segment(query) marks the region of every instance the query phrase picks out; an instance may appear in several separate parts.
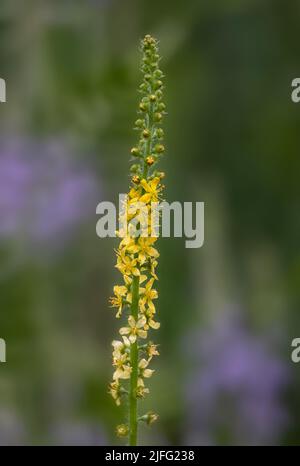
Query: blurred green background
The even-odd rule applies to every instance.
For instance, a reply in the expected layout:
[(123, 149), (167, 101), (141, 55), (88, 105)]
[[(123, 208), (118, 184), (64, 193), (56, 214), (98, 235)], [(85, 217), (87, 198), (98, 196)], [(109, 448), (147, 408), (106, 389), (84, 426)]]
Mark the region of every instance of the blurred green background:
[(166, 80), (166, 155), (162, 168), (166, 173), (166, 200), (205, 201), (205, 245), (200, 249), (186, 249), (181, 239), (160, 239), (159, 314), (162, 329), (154, 336), (160, 345), (161, 356), (154, 362), (156, 372), (150, 382), (150, 394), (142, 408), (158, 411), (161, 420), (151, 429), (141, 429), (140, 442), (147, 445), (258, 444), (299, 444), (300, 435), (300, 367), (291, 362), (291, 340), (300, 336), (299, 166), (299, 140), (300, 108), (291, 101), (291, 80), (300, 75), (298, 43), (300, 3), (269, 0), (190, 1), (168, 0), (73, 0), (33, 1), (2, 0), (0, 7), (0, 77), (7, 81), (7, 103), (0, 105), (0, 337), (7, 341), (7, 362), (0, 365), (0, 444), (51, 445), (102, 445), (123, 443), (114, 436), (115, 425), (123, 419), (123, 411), (115, 407), (106, 390), (111, 377), (111, 340), (116, 337), (119, 323), (107, 303), (114, 284), (121, 279), (114, 266), (116, 239), (97, 239), (95, 208), (101, 200), (115, 201), (128, 187), (129, 151), (137, 136), (132, 130), (138, 101), (137, 88), (140, 80), (138, 43), (147, 32), (159, 38)]

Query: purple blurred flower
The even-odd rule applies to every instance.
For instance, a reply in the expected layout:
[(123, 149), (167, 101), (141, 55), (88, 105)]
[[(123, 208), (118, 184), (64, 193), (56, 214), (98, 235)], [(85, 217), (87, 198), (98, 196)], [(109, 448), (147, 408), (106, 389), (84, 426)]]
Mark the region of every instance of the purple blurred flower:
[(64, 239), (69, 239), (81, 223), (94, 214), (98, 191), (96, 178), (91, 171), (74, 157), (63, 143), (55, 141), (40, 143), (25, 140), (3, 142), (0, 147), (0, 238), (17, 238), (32, 244), (50, 242), (60, 242)]
[(188, 382), (186, 393), (188, 412), (187, 428), (188, 434), (187, 442), (193, 444), (229, 443), (234, 444), (271, 444), (277, 441), (287, 424), (288, 417), (282, 401), (282, 396), (289, 380), (289, 376), (287, 368), (271, 350), (267, 342), (252, 334), (237, 316), (225, 314), (222, 318), (216, 321), (212, 328), (195, 336), (190, 343), (195, 368)]
[(25, 429), (23, 424), (21, 420), (12, 410), (6, 410), (2, 409), (0, 412), (0, 446), (16, 446), (25, 445)]
[(52, 439), (54, 440), (50, 443), (57, 446), (97, 446), (106, 445), (107, 441), (103, 431), (98, 424), (94, 424), (79, 422), (62, 422), (56, 426), (53, 432)]

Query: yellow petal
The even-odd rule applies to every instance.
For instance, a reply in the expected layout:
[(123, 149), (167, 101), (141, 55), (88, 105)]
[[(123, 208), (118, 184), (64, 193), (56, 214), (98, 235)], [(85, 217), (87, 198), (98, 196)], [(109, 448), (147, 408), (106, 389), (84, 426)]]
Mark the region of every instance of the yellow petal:
[(146, 339), (147, 337), (147, 331), (143, 330), (139, 330), (138, 332), (138, 336), (141, 338)]
[(143, 359), (140, 360), (139, 364), (139, 368), (144, 369), (148, 366), (148, 362), (147, 360), (143, 358)]
[(150, 369), (146, 369), (143, 371), (143, 375), (146, 379), (147, 378), (151, 377), (154, 372), (155, 371)]

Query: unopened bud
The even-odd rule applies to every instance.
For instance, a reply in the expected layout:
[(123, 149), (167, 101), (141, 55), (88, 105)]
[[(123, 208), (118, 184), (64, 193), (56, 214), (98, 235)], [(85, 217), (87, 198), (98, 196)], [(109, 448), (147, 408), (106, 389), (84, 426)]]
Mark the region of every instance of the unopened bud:
[(134, 156), (139, 156), (140, 154), (139, 149), (137, 147), (133, 147), (131, 150), (131, 154)]
[(139, 105), (139, 109), (144, 112), (146, 112), (149, 108), (148, 103), (144, 102), (141, 102)]
[(143, 137), (146, 139), (150, 137), (150, 131), (148, 129), (144, 129), (142, 135), (143, 133)]
[(158, 153), (163, 153), (165, 149), (164, 145), (160, 144), (156, 144), (158, 145), (155, 145), (155, 152)]
[(162, 114), (160, 112), (156, 112), (155, 114), (154, 112), (154, 121), (159, 122), (162, 120)]
[(155, 69), (154, 76), (157, 80), (158, 79), (162, 77), (163, 75), (162, 71), (158, 69), (156, 71)]
[(135, 121), (135, 127), (139, 128), (143, 128), (144, 124), (144, 120), (140, 119), (139, 119)]
[(164, 135), (164, 132), (162, 128), (157, 128), (156, 133), (157, 138), (162, 139)]

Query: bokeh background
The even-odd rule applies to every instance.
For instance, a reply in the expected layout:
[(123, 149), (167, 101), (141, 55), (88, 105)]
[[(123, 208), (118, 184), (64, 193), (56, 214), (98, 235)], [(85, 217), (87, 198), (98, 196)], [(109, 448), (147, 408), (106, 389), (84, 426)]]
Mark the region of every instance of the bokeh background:
[(162, 65), (167, 77), (166, 155), (162, 167), (166, 172), (167, 200), (205, 201), (205, 245), (199, 249), (186, 249), (182, 239), (160, 239), (159, 317), (163, 325), (156, 335), (162, 355), (155, 362), (156, 375), (150, 381), (151, 394), (143, 406), (159, 412), (160, 420), (152, 429), (141, 429), (140, 442), (149, 445), (299, 444), (300, 437), (300, 366), (291, 362), (291, 340), (300, 336), (299, 159), (300, 108), (291, 102), (291, 80), (300, 75), (298, 48), (300, 5), (298, 1), (264, 0), (191, 1), (167, 0), (71, 0), (33, 1), (2, 0), (0, 7), (0, 76), (7, 81), (7, 103), (0, 105), (0, 336), (7, 342), (7, 363), (0, 365), (0, 444), (31, 445), (106, 445), (123, 443), (114, 436), (115, 425), (122, 419), (123, 412), (115, 407), (106, 390), (111, 376), (111, 340), (116, 336), (118, 323), (107, 301), (119, 276), (114, 266), (116, 239), (97, 239), (95, 207), (102, 200), (116, 201), (128, 186), (129, 151), (137, 136), (132, 130), (138, 101), (137, 88), (140, 80), (138, 42), (148, 32), (161, 40)]

